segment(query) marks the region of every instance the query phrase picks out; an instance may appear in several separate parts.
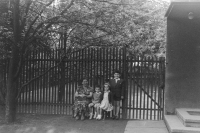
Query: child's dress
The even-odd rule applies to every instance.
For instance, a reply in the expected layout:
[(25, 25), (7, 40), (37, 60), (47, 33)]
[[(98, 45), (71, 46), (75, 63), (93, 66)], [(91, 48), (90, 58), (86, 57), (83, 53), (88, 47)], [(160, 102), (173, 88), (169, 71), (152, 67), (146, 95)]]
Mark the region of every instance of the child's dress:
[(108, 94), (111, 92), (109, 91), (105, 92), (104, 91), (103, 99), (100, 106), (101, 109), (107, 111), (112, 111), (113, 109), (113, 107), (111, 103), (110, 105)]

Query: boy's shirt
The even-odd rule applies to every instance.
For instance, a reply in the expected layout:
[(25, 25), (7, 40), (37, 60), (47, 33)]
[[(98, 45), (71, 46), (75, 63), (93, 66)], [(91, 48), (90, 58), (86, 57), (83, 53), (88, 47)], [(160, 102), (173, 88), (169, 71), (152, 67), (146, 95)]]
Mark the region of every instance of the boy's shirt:
[(102, 99), (103, 94), (101, 93), (103, 92), (97, 92), (99, 93), (95, 92), (93, 94), (93, 98), (92, 102), (95, 103), (100, 103)]

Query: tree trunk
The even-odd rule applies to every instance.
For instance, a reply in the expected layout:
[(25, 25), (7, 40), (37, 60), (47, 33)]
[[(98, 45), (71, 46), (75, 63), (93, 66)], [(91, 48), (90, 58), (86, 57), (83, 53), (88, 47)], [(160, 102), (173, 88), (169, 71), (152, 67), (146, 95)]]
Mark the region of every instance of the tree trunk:
[(61, 70), (60, 75), (61, 73), (61, 78), (58, 92), (58, 100), (59, 102), (63, 102), (65, 95), (65, 62), (62, 62), (61, 65)]
[[(58, 93), (58, 101), (60, 102), (64, 102), (65, 92), (65, 61), (63, 61), (60, 66), (61, 67), (60, 70), (61, 70), (60, 73), (61, 77)], [(62, 35), (63, 39), (63, 43), (62, 41), (63, 45), (63, 51), (65, 55), (66, 53), (66, 45), (67, 39), (66, 34), (64, 34)]]
[(7, 85), (6, 102), (6, 117), (5, 115), (6, 121), (7, 123), (14, 122), (16, 118), (16, 111), (17, 99), (16, 101), (18, 86), (18, 76), (16, 76), (16, 73), (18, 69), (19, 61), (19, 52), (17, 48), (13, 48), (12, 53), (12, 58), (10, 60), (8, 74)]
[(5, 105), (5, 90), (4, 92), (5, 88), (4, 89), (5, 86), (4, 82), (4, 78), (3, 74), (4, 74), (3, 70), (6, 70), (4, 68), (0, 68), (1, 69), (0, 72), (0, 105)]
[[(19, 4), (20, 0), (11, 0), (11, 4), (13, 7), (13, 26), (14, 32), (13, 30), (14, 36), (14, 42), (12, 45), (12, 50), (11, 55), (8, 72), (7, 86), (6, 103), (6, 112), (5, 119), (7, 123), (10, 123), (15, 121), (16, 119), (16, 115), (17, 99), (18, 81), (19, 78), (18, 73), (17, 75), (20, 66), (19, 61), (19, 50), (20, 44), (19, 46), (20, 38), (20, 32), (19, 15)], [(22, 52), (21, 54), (23, 54)]]
[(6, 114), (5, 118), (7, 123), (10, 123), (15, 121), (16, 119), (16, 107), (17, 103), (16, 98), (16, 90), (17, 90), (16, 86), (17, 82), (15, 80), (14, 82), (12, 78), (9, 80), (8, 80), (6, 100)]
[[(8, 74), (7, 86), (6, 101), (6, 117), (5, 115), (6, 121), (7, 123), (14, 122), (16, 118), (16, 109), (17, 101), (16, 99), (18, 87), (18, 77), (16, 77), (14, 76), (16, 72), (16, 67), (18, 64), (18, 56), (11, 56), (14, 57), (10, 59), (10, 62)], [(17, 51), (13, 51), (12, 55), (13, 54), (17, 53)]]

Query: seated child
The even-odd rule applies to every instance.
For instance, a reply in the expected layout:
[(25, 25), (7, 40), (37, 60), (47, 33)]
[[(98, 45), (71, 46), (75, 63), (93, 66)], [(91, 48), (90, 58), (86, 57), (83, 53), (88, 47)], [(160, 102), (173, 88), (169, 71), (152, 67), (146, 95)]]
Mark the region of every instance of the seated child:
[(88, 106), (90, 110), (90, 118), (88, 119), (92, 119), (93, 115), (93, 106), (95, 110), (94, 113), (95, 111), (94, 118), (98, 118), (96, 117), (98, 116), (100, 112), (99, 108), (101, 101), (103, 97), (103, 96), (100, 90), (100, 86), (96, 86), (95, 88), (95, 92), (93, 93), (92, 100), (92, 104), (91, 102)]
[(104, 120), (106, 118), (107, 112), (109, 112), (113, 110), (112, 102), (113, 98), (112, 97), (112, 93), (111, 93), (109, 88), (110, 86), (110, 84), (109, 83), (105, 83), (104, 85), (104, 89), (103, 100), (101, 101), (100, 110), (100, 115), (96, 116), (98, 117), (96, 118), (100, 120), (102, 116), (101, 117), (102, 111), (103, 109), (104, 112)]

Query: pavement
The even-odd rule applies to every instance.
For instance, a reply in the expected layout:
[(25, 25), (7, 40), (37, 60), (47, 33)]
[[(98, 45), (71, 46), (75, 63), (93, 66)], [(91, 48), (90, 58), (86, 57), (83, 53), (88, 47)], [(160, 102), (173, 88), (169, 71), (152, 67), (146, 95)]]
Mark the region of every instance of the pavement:
[(163, 120), (158, 121), (138, 120), (130, 120), (132, 121), (128, 121), (126, 126), (125, 129), (124, 133), (169, 133)]

